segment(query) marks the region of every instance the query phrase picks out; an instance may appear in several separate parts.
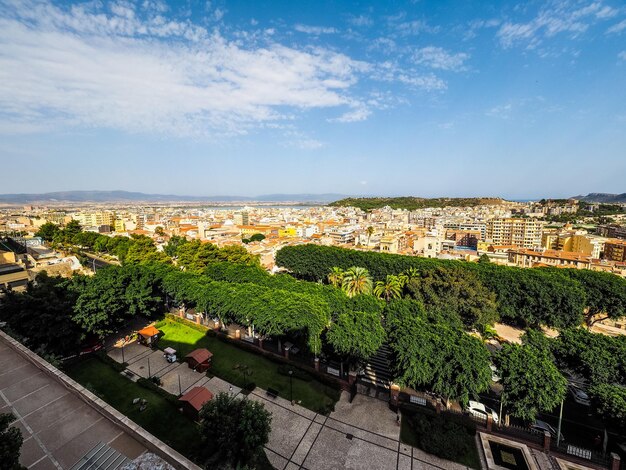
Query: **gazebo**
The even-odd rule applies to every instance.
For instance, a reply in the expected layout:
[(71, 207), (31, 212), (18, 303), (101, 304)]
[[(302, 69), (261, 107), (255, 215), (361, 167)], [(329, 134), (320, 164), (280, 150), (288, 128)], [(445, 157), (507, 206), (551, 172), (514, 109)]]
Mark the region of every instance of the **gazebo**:
[(198, 348), (187, 355), (186, 354), (185, 359), (189, 366), (189, 368), (193, 369), (199, 372), (204, 372), (209, 369), (211, 365), (212, 353), (206, 349), (202, 348)]
[(149, 326), (138, 331), (139, 338), (139, 342), (148, 346), (155, 344), (160, 334), (159, 330), (153, 326)]
[(198, 420), (199, 412), (204, 404), (213, 398), (213, 394), (207, 389), (204, 387), (198, 386), (192, 388), (179, 398), (179, 402), (182, 404), (183, 412), (193, 420)]

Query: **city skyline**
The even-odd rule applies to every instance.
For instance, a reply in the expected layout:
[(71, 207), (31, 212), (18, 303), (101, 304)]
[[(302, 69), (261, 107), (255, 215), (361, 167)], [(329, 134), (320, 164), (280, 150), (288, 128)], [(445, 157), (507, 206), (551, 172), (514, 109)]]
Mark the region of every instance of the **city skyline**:
[(359, 195), (477, 196), (493, 195), (513, 199), (572, 196), (592, 192), (623, 193), (626, 172), (625, 51), (626, 9), (617, 1), (564, 1), (501, 6), (499, 2), (457, 5), (451, 2), (346, 3), (322, 2), (313, 4), (222, 2), (163, 3), (158, 1), (93, 3), (1, 0), (0, 162), (7, 175), (27, 171), (27, 177), (4, 179), (2, 193), (32, 193), (76, 189), (123, 190), (195, 196), (324, 193)]

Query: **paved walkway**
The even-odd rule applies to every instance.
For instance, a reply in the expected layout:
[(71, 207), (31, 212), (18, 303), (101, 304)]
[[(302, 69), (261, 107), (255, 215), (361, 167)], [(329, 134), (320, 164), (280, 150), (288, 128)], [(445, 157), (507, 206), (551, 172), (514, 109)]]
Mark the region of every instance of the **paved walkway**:
[[(465, 470), (464, 466), (438, 458), (413, 447), (402, 444), (399, 439), (400, 428), (396, 422), (396, 414), (389, 410), (386, 402), (360, 394), (349, 404), (349, 393), (343, 391), (334, 412), (327, 416), (318, 414), (299, 405), (293, 405), (282, 397), (270, 398), (263, 389), (257, 388), (247, 398), (263, 403), (266, 409), (272, 413), (272, 428), (266, 452), (271, 463), (277, 470), (312, 469), (319, 470), (344, 469), (411, 470), (418, 469)], [(195, 386), (204, 386), (214, 394), (231, 391), (229, 383), (216, 377), (211, 378), (192, 370), (184, 363), (168, 364), (161, 351), (154, 351), (147, 347), (136, 343), (131, 343), (124, 346), (124, 359), (131, 371), (142, 377), (148, 377), (148, 359), (151, 374), (161, 377), (163, 389), (176, 396)], [(120, 347), (116, 347), (107, 352), (115, 361), (122, 362)], [(232, 385), (232, 393), (239, 394), (241, 390)]]
[(19, 428), (24, 438), (24, 442), (21, 450), (20, 463), (29, 469), (38, 470), (57, 470), (68, 469), (95, 445), (100, 442), (107, 444), (131, 459), (140, 455), (147, 449), (122, 429), (90, 406), (59, 380), (43, 371), (9, 346), (8, 342), (0, 336), (0, 413), (13, 413), (18, 420), (12, 425)]
[(364, 468), (398, 470), (430, 469), (462, 470), (466, 467), (425, 453), (418, 449), (402, 444), (399, 440), (399, 430), (394, 413), (390, 411), (385, 402), (358, 394), (352, 404), (348, 403), (349, 396), (347, 392), (343, 392), (334, 412), (328, 416), (320, 415), (298, 405), (292, 406), (289, 401), (279, 397), (275, 399), (269, 398), (262, 389), (257, 389), (247, 398), (263, 403), (272, 414), (272, 430), (266, 452), (271, 463), (278, 470), (313, 469), (317, 470), (346, 469), (360, 470)]

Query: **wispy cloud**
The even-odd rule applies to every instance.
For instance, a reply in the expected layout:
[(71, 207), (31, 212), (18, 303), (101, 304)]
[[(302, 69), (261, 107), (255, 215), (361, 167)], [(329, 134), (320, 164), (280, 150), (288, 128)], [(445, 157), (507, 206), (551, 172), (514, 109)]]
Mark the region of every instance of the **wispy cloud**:
[(353, 25), (359, 27), (367, 27), (372, 25), (373, 23), (372, 19), (368, 16), (364, 15), (359, 15), (357, 16), (352, 17), (347, 21)]
[(618, 58), (623, 61), (626, 61), (626, 50), (625, 50), (618, 53)]
[(537, 16), (528, 22), (522, 23), (505, 22), (498, 31), (497, 36), (502, 46), (507, 48), (522, 44), (531, 49), (537, 47), (544, 39), (549, 38), (561, 33), (567, 34), (571, 37), (576, 37), (586, 32), (591, 25), (599, 21), (606, 20), (618, 14), (618, 10), (609, 6), (603, 5), (601, 1), (595, 1), (582, 6), (580, 2), (561, 0), (551, 2), (540, 10)]
[(106, 127), (133, 132), (154, 132), (180, 136), (191, 135), (229, 135), (243, 133), (257, 125), (287, 118), (285, 107), (301, 110), (316, 108), (352, 107), (358, 100), (345, 94), (371, 66), (342, 54), (321, 48), (295, 49), (268, 40), (262, 48), (229, 41), (216, 30), (210, 31), (186, 21), (172, 21), (161, 16), (159, 4), (146, 2), (147, 12), (126, 3), (111, 4), (107, 11), (93, 3), (64, 9), (43, 1), (4, 2), (0, 25), (0, 71), (0, 129), (30, 129), (38, 132), (53, 123), (58, 126)]
[(338, 32), (336, 28), (330, 27), (313, 26), (300, 24), (297, 24), (293, 27), (296, 31), (308, 34), (316, 35), (329, 34), (333, 34)]
[(620, 22), (616, 24), (615, 24), (607, 29), (607, 34), (620, 34), (624, 31), (626, 30), (626, 19)]
[(511, 117), (511, 113), (513, 109), (513, 105), (510, 103), (500, 105), (493, 107), (486, 111), (486, 115), (492, 117), (503, 119), (508, 119)]
[(416, 64), (423, 65), (436, 69), (452, 71), (460, 71), (465, 70), (465, 62), (469, 57), (469, 55), (465, 53), (451, 53), (440, 47), (428, 46), (416, 50), (413, 55), (413, 60)]

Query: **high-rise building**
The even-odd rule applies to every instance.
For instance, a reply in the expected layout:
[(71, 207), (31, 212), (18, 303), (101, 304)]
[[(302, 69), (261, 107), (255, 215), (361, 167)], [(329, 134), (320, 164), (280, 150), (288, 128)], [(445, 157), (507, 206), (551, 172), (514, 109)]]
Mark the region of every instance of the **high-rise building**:
[(544, 223), (533, 219), (523, 218), (495, 218), (487, 221), (486, 234), (486, 239), (491, 241), (495, 245), (513, 245), (518, 247), (529, 248), (540, 247), (542, 240), (542, 230)]

